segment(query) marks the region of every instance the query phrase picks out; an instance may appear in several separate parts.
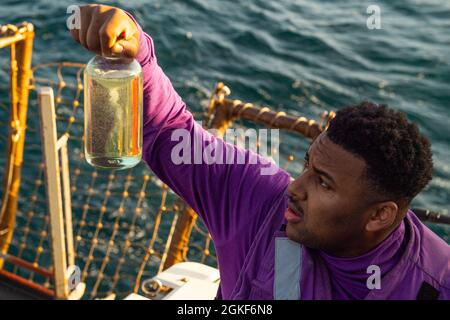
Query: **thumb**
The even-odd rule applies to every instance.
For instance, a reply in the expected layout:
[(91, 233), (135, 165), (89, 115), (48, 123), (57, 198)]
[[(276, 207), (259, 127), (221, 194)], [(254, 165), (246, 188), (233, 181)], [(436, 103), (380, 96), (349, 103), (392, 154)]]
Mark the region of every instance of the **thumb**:
[(116, 43), (112, 49), (112, 52), (115, 53), (119, 54), (128, 58), (134, 58), (137, 56), (139, 49), (139, 41), (134, 37), (131, 38), (127, 40), (121, 40)]
[(125, 28), (116, 39), (116, 41), (111, 49), (111, 53), (114, 55), (118, 55), (129, 58), (134, 58), (138, 55), (139, 47), (138, 35), (131, 33), (133, 32), (129, 28)]
[(111, 49), (111, 54), (114, 56), (118, 56), (122, 55), (122, 53), (124, 50), (123, 44), (122, 46), (118, 41), (117, 43), (115, 43)]

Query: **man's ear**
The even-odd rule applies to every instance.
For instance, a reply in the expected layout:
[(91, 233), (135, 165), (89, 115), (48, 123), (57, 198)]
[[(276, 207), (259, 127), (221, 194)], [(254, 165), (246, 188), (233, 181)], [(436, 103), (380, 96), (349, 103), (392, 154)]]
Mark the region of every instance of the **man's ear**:
[(366, 224), (366, 231), (371, 232), (375, 232), (387, 229), (391, 227), (395, 222), (399, 213), (399, 209), (397, 204), (392, 201), (387, 201), (375, 204), (371, 210), (372, 211), (369, 219)]

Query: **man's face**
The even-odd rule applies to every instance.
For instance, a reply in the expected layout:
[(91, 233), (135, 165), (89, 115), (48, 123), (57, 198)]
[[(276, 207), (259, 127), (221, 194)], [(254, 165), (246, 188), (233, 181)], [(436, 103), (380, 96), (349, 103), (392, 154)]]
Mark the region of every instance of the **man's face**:
[(349, 254), (348, 249), (358, 247), (358, 244), (364, 241), (365, 227), (369, 214), (366, 213), (367, 206), (366, 193), (366, 187), (363, 177), (366, 165), (364, 160), (355, 156), (330, 140), (324, 132), (313, 142), (305, 158), (305, 169), (299, 177), (288, 186), (289, 200), (289, 206), (292, 210), (287, 210), (286, 216), (288, 223), (286, 231), (288, 238), (312, 248), (320, 249), (332, 254), (345, 256)]

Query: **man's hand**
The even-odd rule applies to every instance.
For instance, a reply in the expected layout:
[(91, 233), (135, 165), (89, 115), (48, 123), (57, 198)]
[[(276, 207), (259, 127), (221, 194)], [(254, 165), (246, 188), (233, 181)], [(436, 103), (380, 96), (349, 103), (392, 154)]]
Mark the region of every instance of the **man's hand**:
[(74, 29), (70, 31), (73, 38), (83, 46), (89, 50), (103, 56), (124, 56), (130, 58), (135, 58), (139, 50), (139, 36), (138, 29), (134, 21), (121, 9), (109, 6), (92, 4), (80, 8), (81, 20), (81, 29)]

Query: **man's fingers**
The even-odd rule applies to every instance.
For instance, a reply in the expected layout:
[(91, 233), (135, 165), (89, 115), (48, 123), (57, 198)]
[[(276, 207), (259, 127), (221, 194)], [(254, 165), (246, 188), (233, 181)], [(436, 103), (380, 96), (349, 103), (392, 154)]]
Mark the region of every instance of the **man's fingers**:
[(139, 47), (138, 34), (133, 33), (134, 31), (130, 26), (129, 24), (125, 24), (124, 30), (121, 34), (120, 37), (117, 42), (117, 46), (121, 53), (121, 55), (130, 58), (134, 58), (138, 55)]
[(87, 33), (90, 25), (91, 19), (91, 11), (89, 7), (85, 6), (86, 7), (81, 7), (81, 24), (79, 34), (79, 40), (80, 44), (86, 48), (88, 48), (87, 45)]
[(98, 30), (100, 26), (100, 24), (97, 19), (92, 19), (91, 23), (87, 32), (86, 44), (88, 49), (95, 52), (98, 54), (102, 53), (100, 39), (97, 29)]
[(72, 37), (83, 46), (87, 49), (103, 56), (122, 56), (130, 58), (136, 57), (139, 49), (139, 43), (137, 31), (133, 21), (122, 11), (118, 9), (106, 6), (90, 5), (81, 7), (81, 25), (79, 30), (70, 30)]
[(119, 39), (120, 40), (123, 33), (122, 28), (112, 22), (113, 21), (109, 21), (100, 28), (99, 33), (100, 44), (102, 53), (103, 56), (118, 55), (123, 51), (122, 46), (118, 44)]
[(130, 58), (134, 58), (137, 54), (139, 49), (139, 42), (137, 39), (137, 35), (132, 33), (134, 32), (129, 25), (125, 23), (122, 19), (112, 19), (109, 23), (104, 25), (101, 29), (100, 34), (100, 39), (102, 50), (103, 55), (107, 55), (122, 56)]
[(103, 56), (107, 56), (111, 55), (111, 49), (109, 45), (110, 41), (110, 38), (113, 37), (108, 28), (108, 23), (105, 23), (99, 30), (99, 34), (98, 34), (100, 42), (101, 50)]

